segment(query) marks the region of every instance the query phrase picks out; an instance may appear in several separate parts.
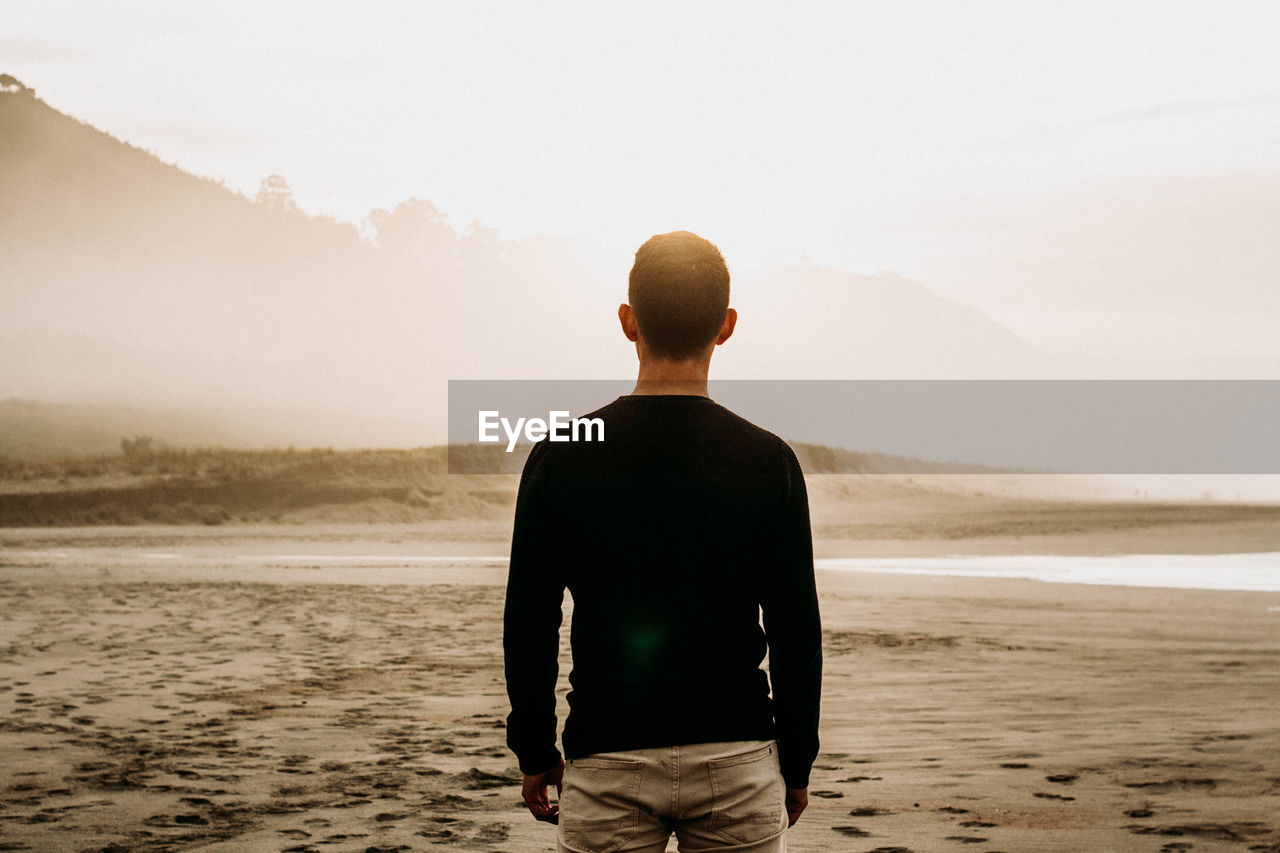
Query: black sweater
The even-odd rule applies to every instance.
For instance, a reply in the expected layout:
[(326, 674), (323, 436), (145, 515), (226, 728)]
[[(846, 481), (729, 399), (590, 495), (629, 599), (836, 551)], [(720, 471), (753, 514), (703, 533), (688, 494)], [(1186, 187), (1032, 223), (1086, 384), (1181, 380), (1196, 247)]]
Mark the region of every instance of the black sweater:
[[(803, 476), (794, 453), (782, 440), (704, 397), (684, 395), (624, 396), (588, 416), (605, 420), (604, 442), (538, 442), (526, 462), (518, 494), (504, 617), (505, 671), (510, 702), (507, 739), (524, 773), (539, 774), (557, 763), (555, 693), (563, 593), (567, 587), (573, 598), (569, 711), (563, 734), (564, 753), (571, 759), (604, 752), (695, 743), (777, 738), (784, 780), (791, 787), (805, 787), (817, 751), (821, 668), (821, 632), (814, 578), (808, 506)], [(768, 648), (770, 674), (760, 668)]]

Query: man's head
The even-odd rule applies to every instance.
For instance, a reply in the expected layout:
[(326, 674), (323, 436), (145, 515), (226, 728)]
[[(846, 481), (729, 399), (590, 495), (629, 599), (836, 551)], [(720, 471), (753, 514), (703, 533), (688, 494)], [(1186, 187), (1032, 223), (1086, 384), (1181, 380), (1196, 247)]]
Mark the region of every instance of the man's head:
[[(734, 317), (729, 305), (730, 282), (728, 269), (720, 252), (714, 244), (688, 231), (676, 231), (651, 237), (637, 252), (629, 278), (628, 298), (630, 305), (620, 308), (624, 329), (633, 341), (637, 330), (649, 355), (657, 359), (682, 361), (703, 356), (715, 344), (723, 342), (732, 331)], [(633, 318), (634, 328), (629, 329), (628, 315)]]

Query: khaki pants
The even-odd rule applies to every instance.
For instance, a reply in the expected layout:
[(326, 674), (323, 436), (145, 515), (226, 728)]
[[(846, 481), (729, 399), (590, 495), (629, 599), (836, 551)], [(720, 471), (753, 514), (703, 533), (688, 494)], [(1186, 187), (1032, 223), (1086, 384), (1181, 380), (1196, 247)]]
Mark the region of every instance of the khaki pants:
[(560, 801), (558, 849), (562, 853), (664, 853), (672, 831), (676, 834), (680, 853), (711, 850), (750, 851), (754, 853), (778, 853), (785, 850), (786, 813), (784, 808), (785, 788), (779, 767), (776, 743), (771, 740), (698, 744), (599, 754), (567, 762)]

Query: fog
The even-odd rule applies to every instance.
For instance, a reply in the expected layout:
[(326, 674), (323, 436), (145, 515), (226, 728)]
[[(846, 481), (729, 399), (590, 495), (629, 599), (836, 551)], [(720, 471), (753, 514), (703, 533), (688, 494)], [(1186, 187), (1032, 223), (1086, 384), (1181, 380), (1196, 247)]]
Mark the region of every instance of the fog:
[(634, 355), (615, 322), (634, 248), (652, 233), (690, 227), (722, 245), (732, 271), (738, 332), (715, 356), (714, 375), (729, 378), (1274, 378), (1280, 375), (1280, 251), (1272, 233), (1280, 206), (1280, 181), (1273, 164), (1280, 95), (1263, 85), (1275, 63), (1265, 33), (1276, 8), (1251, 6), (1228, 18), (1193, 9), (1082, 7), (1067, 15), (961, 14), (943, 5), (909, 5), (899, 17), (841, 4), (774, 14), (666, 10), (670, 21), (630, 12), (616, 19), (567, 4), (560, 19), (527, 13), (468, 15), (417, 5), (316, 10), (288, 3), (234, 5), (226, 18), (196, 8), (137, 5), (132, 16), (69, 15), (54, 2), (14, 13), (3, 45), (19, 84), (0, 96), (0, 397), (219, 414), (219, 434), (260, 442), (423, 445), (443, 440), (445, 384), (451, 378), (621, 378), (633, 373)]

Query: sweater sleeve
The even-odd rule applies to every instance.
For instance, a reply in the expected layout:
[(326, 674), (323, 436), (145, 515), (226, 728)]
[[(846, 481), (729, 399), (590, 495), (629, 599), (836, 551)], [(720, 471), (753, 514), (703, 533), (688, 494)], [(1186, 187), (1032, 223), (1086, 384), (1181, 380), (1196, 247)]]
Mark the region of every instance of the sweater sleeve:
[(818, 730), (822, 671), (822, 636), (814, 573), (812, 541), (807, 494), (799, 462), (791, 448), (781, 441), (783, 498), (768, 552), (761, 606), (769, 651), (770, 677), (782, 775), (789, 788), (807, 788), (810, 770), (819, 750)]
[(525, 465), (517, 497), (505, 603), (503, 637), (505, 678), (511, 709), (507, 719), (507, 744), (516, 755), (521, 772), (532, 775), (547, 771), (561, 759), (557, 746), (556, 686), (558, 675), (559, 631), (561, 621), (564, 584), (552, 546), (554, 539), (550, 523), (555, 513), (540, 488), (539, 475), (542, 443), (536, 445)]

